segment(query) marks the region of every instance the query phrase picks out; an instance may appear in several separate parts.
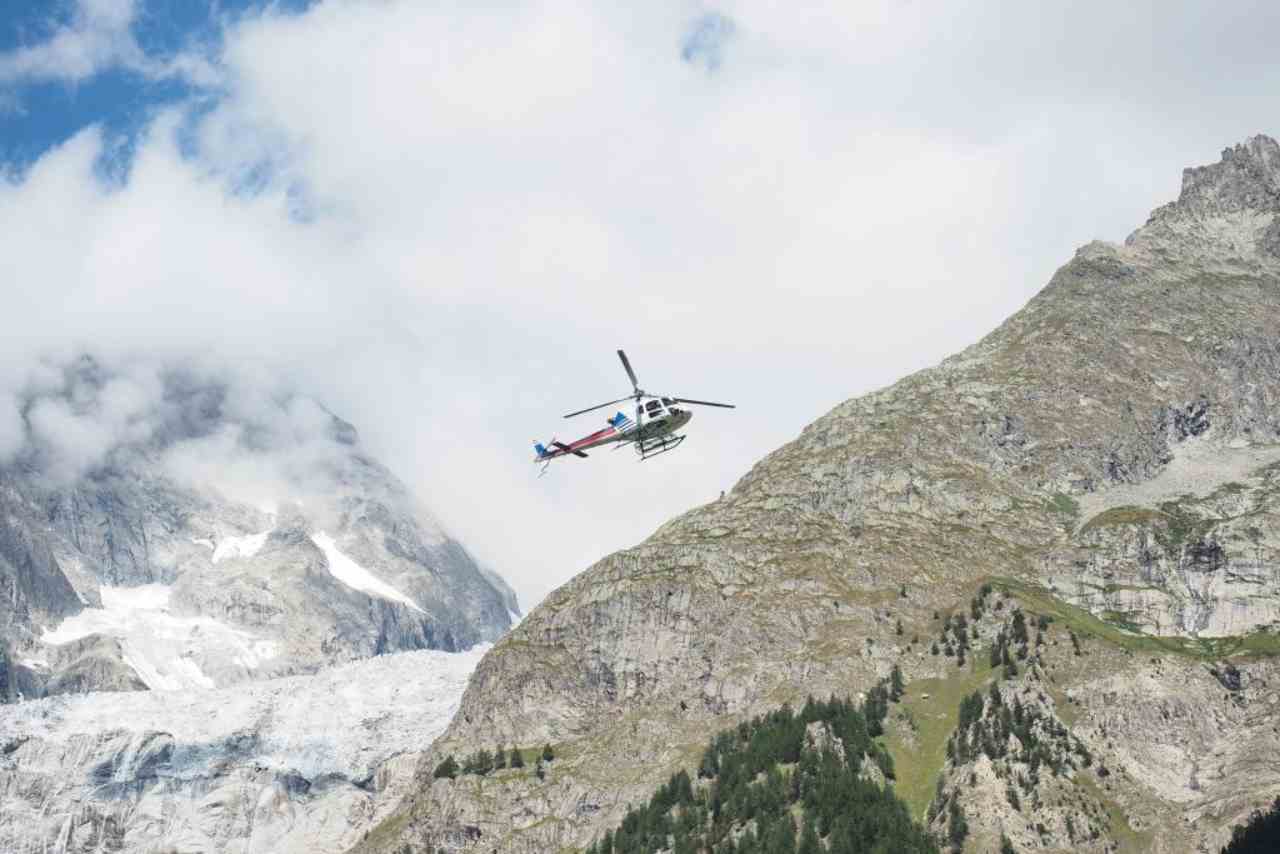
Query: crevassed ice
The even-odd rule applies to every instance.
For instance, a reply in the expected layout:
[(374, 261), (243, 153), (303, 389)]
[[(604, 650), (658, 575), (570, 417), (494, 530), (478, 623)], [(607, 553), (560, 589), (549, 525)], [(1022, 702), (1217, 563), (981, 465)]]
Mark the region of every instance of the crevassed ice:
[(341, 582), (354, 589), (402, 603), (422, 613), (422, 608), (408, 596), (381, 580), (338, 550), (332, 538), (322, 531), (313, 534), (311, 539), (322, 551), (325, 555), (330, 573)]
[(126, 730), (138, 733), (167, 732), (176, 742), (172, 763), (174, 776), (218, 775), (227, 755), (207, 747), (250, 730), (258, 736), (246, 764), (258, 764), (278, 771), (295, 770), (310, 779), (334, 772), (356, 780), (373, 772), (377, 764), (398, 753), (424, 749), (443, 731), (456, 711), (471, 672), (490, 646), (485, 644), (457, 654), (426, 650), (390, 654), (337, 666), (313, 674), (246, 683), (210, 691), (98, 693), (62, 696), (0, 706), (0, 732), (67, 743), (84, 733)]
[(121, 639), (125, 661), (151, 690), (174, 690), (216, 687), (216, 681), (203, 672), (197, 659), (217, 661), (252, 670), (279, 653), (275, 643), (208, 617), (173, 615), (168, 610), (171, 588), (161, 583), (134, 587), (101, 587), (103, 608), (86, 608), (40, 636), (43, 643), (58, 645), (98, 633)]

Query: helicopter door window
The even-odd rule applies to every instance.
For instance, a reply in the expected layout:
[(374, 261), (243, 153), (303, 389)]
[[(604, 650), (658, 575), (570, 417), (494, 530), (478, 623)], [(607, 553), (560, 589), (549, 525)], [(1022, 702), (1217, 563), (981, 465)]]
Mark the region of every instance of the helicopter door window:
[(661, 410), (661, 404), (657, 401), (650, 401), (646, 407), (647, 412), (651, 417), (660, 414)]

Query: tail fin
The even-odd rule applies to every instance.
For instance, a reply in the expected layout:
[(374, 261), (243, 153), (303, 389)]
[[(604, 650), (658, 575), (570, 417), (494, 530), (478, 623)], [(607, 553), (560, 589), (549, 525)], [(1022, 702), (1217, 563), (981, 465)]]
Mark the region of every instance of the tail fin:
[(539, 442), (535, 442), (534, 445), (535, 450), (539, 458), (546, 456), (547, 452), (546, 448), (543, 444)]

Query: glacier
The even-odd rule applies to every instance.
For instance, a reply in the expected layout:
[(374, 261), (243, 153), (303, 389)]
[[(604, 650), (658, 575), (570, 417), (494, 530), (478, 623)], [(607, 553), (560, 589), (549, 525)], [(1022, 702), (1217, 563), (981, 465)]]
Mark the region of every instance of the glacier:
[(170, 609), (171, 586), (157, 583), (128, 587), (103, 586), (99, 589), (103, 608), (87, 608), (43, 633), (39, 639), (43, 644), (60, 645), (97, 633), (122, 640), (125, 661), (150, 689), (160, 691), (219, 687), (217, 678), (205, 672), (200, 663), (216, 660), (229, 662), (238, 669), (253, 671), (279, 654), (279, 644), (207, 616), (188, 616), (172, 613)]
[(456, 710), (471, 673), (490, 645), (482, 644), (460, 653), (425, 651), (394, 653), (315, 672), (217, 689), (62, 695), (0, 707), (0, 851), (64, 854), (118, 847), (123, 851), (180, 850), (267, 852), (344, 851), (372, 822), (390, 810), (409, 785), (420, 754), (443, 731)]

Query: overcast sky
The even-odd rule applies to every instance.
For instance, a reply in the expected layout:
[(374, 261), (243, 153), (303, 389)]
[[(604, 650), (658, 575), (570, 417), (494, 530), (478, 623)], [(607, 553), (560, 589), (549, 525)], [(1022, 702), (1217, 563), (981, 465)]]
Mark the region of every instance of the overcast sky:
[[(1177, 194), (1182, 167), (1218, 160), (1220, 149), (1258, 132), (1280, 133), (1280, 4), (942, 2), (689, 3), (517, 2), (69, 0), (0, 4), (0, 425), (0, 456), (22, 441), (16, 403), (37, 365), (88, 350), (110, 360), (199, 358), (266, 370), (316, 397), (358, 427), (367, 446), (407, 481), (471, 550), (511, 581), (526, 607), (606, 553), (637, 543), (665, 520), (728, 489), (754, 462), (839, 402), (932, 364), (983, 335), (1032, 296), (1083, 242), (1121, 239)], [(738, 403), (738, 410), (698, 410), (681, 451), (640, 465), (629, 450), (564, 461), (539, 480), (531, 441), (575, 438), (604, 424), (600, 412), (565, 423), (560, 415), (628, 392), (615, 348), (625, 347), (646, 389)]]

